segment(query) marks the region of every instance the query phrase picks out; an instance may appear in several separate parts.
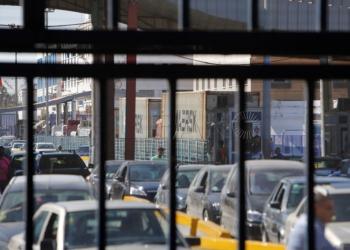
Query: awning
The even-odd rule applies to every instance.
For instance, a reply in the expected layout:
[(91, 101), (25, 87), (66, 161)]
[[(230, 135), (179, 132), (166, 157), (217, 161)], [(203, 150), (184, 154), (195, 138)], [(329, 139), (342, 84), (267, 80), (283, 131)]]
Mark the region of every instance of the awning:
[(38, 129), (36, 128), (43, 123), (44, 121), (45, 123), (45, 120), (41, 120), (33, 126), (34, 129)]

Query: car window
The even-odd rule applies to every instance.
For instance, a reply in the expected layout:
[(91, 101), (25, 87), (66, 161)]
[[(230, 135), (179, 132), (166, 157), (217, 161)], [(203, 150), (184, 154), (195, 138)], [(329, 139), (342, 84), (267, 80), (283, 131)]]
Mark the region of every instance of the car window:
[(57, 214), (53, 213), (52, 213), (50, 217), (49, 221), (44, 234), (44, 239), (47, 240), (56, 240), (58, 227), (58, 222), (59, 216)]
[(33, 241), (34, 243), (38, 243), (39, 237), (40, 237), (40, 233), (48, 215), (48, 212), (46, 211), (42, 211), (33, 221), (33, 226), (34, 230), (33, 237)]
[(321, 168), (321, 169), (325, 168), (326, 169), (336, 169), (337, 165), (338, 167), (339, 161), (340, 160), (333, 160), (329, 159), (331, 160), (325, 160), (315, 161), (314, 163), (314, 167), (317, 169)]
[(106, 177), (104, 178), (108, 179), (112, 179), (115, 174), (119, 168), (121, 164), (122, 163), (112, 163), (114, 164), (110, 164), (106, 165), (106, 170), (104, 171), (106, 171), (105, 175)]
[[(59, 190), (46, 190), (44, 191), (35, 191), (34, 195), (34, 199), (35, 211), (43, 204), (49, 202), (69, 201), (78, 200), (91, 200), (95, 198), (87, 191), (81, 190), (82, 191)], [(10, 222), (23, 221), (23, 216), (25, 203), (25, 196), (24, 192), (11, 192), (6, 195), (0, 208), (0, 222)]]
[(177, 173), (175, 186), (177, 187), (175, 188), (189, 188), (190, 185), (194, 178), (198, 172), (200, 170), (178, 170)]
[(301, 183), (295, 183), (297, 184), (293, 184), (289, 194), (287, 204), (287, 208), (296, 208), (299, 204), (304, 196), (305, 186), (305, 184)]
[(226, 182), (227, 182), (226, 187), (227, 187), (227, 191), (229, 192), (233, 192), (237, 190), (238, 188), (237, 174), (238, 174), (237, 168), (235, 167), (236, 168), (232, 168), (230, 172)]
[(197, 187), (201, 185), (202, 177), (203, 179), (204, 174), (206, 174), (206, 170), (204, 169), (202, 169), (197, 175), (195, 182), (193, 184), (194, 187)]
[(249, 174), (249, 189), (251, 194), (254, 194), (267, 195), (271, 194), (273, 190), (279, 181), (283, 178), (289, 176), (303, 176), (304, 172), (303, 170), (299, 169), (275, 169), (265, 170), (258, 169), (260, 170), (251, 170)]
[(331, 195), (332, 201), (333, 199), (334, 209), (334, 214), (335, 214), (332, 219), (332, 222), (346, 222), (350, 221), (350, 206), (349, 193), (345, 193), (341, 194), (335, 194)]
[(278, 209), (281, 209), (282, 205), (283, 198), (285, 193), (285, 187), (284, 184), (277, 194), (276, 197), (275, 201), (279, 203), (279, 205)]
[(210, 188), (211, 192), (221, 192), (224, 185), (226, 181), (227, 177), (229, 173), (229, 170), (223, 170), (221, 171), (214, 171), (211, 173)]
[(130, 170), (130, 174), (129, 176), (131, 181), (138, 181), (151, 180), (160, 181), (164, 173), (167, 169), (167, 165), (165, 164), (151, 164), (147, 165), (146, 164), (142, 165), (133, 165), (129, 166)]
[(40, 149), (54, 149), (54, 146), (50, 144), (39, 144), (37, 148)]
[[(158, 210), (148, 209), (115, 209), (106, 211), (106, 245), (136, 244), (134, 243), (144, 244), (165, 245), (167, 242), (169, 224), (163, 216)], [(66, 218), (65, 245), (66, 249), (95, 247), (97, 244), (97, 230), (96, 211), (81, 211), (77, 212), (68, 213)]]

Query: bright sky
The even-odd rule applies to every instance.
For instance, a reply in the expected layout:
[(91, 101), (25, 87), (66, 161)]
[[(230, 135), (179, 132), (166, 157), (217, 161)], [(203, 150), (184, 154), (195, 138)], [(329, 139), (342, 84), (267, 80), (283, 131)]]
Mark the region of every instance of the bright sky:
[[(79, 26), (77, 24), (84, 22), (84, 14), (66, 11), (56, 10), (53, 12), (48, 12), (48, 26), (64, 25), (75, 24), (70, 26), (50, 27), (50, 29), (75, 29)], [(23, 15), (22, 11), (22, 7), (16, 6), (4, 6), (0, 5), (0, 29), (8, 29), (10, 24), (23, 25), (23, 21), (22, 19)], [(22, 63), (37, 63), (37, 53), (17, 53), (17, 62)], [(0, 63), (15, 63), (15, 59), (16, 57), (15, 53), (4, 53), (0, 52)], [(15, 77), (3, 77), (4, 85), (7, 86), (9, 93), (12, 93), (11, 87), (14, 86), (15, 81)], [(18, 86), (24, 86), (25, 82), (23, 78), (18, 78)]]

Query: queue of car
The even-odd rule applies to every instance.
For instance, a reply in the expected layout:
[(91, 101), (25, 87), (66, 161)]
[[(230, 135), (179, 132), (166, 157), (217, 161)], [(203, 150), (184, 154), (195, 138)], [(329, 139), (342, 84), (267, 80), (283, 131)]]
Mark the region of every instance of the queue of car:
[[(87, 166), (75, 152), (36, 152), (34, 167), (41, 170), (34, 178), (36, 212), (33, 221), (41, 227), (34, 231), (34, 249), (46, 249), (97, 248), (96, 229), (96, 214), (91, 212), (97, 209), (97, 203), (92, 201), (69, 202), (76, 200), (98, 200), (100, 164)], [(126, 245), (137, 242), (141, 245), (159, 244), (166, 246), (167, 233), (163, 231), (165, 222), (159, 222), (160, 218), (167, 220), (157, 205), (169, 205), (170, 175), (168, 161), (132, 161), (114, 160), (105, 162), (106, 198), (110, 200), (121, 200), (130, 195), (157, 203), (147, 205), (139, 203), (134, 204), (115, 201), (106, 203), (107, 215), (112, 217), (107, 220), (108, 227), (106, 240), (107, 246)], [(278, 160), (250, 160), (245, 162), (245, 191), (247, 215), (245, 219), (247, 239), (260, 240), (267, 242), (286, 243), (296, 219), (303, 211), (304, 205), (300, 205), (304, 200), (306, 166), (303, 162)], [(176, 167), (176, 209), (204, 220), (209, 220), (218, 224), (227, 229), (232, 237), (238, 237), (238, 219), (239, 173), (237, 164), (231, 165), (195, 165), (180, 165)], [(25, 177), (16, 176), (11, 181), (0, 199), (0, 227), (7, 228), (0, 231), (0, 246), (9, 244), (7, 249), (16, 249), (23, 248), (25, 241), (23, 214)], [(319, 171), (323, 177), (315, 177), (315, 184), (326, 186), (345, 183), (350, 185), (350, 178), (325, 176), (325, 171)], [(127, 215), (130, 211), (140, 221), (147, 221), (146, 224), (135, 226), (131, 236), (125, 232), (124, 225), (133, 223), (133, 219)], [(180, 247), (188, 248), (186, 241), (179, 234), (178, 243)], [(151, 230), (147, 227), (149, 223), (156, 227)], [(82, 213), (86, 220), (80, 224)], [(16, 192), (21, 194), (21, 198), (15, 198)], [(154, 235), (160, 242), (152, 241)], [(74, 179), (77, 185), (69, 184)], [(87, 192), (82, 195), (82, 188)], [(151, 215), (144, 212), (151, 210)], [(8, 226), (7, 221), (15, 226)], [(161, 223), (161, 228), (154, 224)], [(333, 167), (333, 171), (337, 171), (337, 167)], [(151, 217), (155, 215), (156, 221)], [(329, 176), (333, 172), (327, 172)]]

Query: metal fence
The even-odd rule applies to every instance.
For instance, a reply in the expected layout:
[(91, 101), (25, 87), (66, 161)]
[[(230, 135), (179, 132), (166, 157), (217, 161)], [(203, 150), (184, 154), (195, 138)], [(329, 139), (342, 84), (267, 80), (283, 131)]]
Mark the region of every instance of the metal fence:
[(79, 146), (86, 145), (90, 145), (90, 140), (88, 136), (84, 137), (58, 136), (34, 135), (34, 141), (35, 143), (40, 142), (44, 142), (53, 143), (56, 148), (60, 145), (61, 145), (63, 150), (77, 150)]

